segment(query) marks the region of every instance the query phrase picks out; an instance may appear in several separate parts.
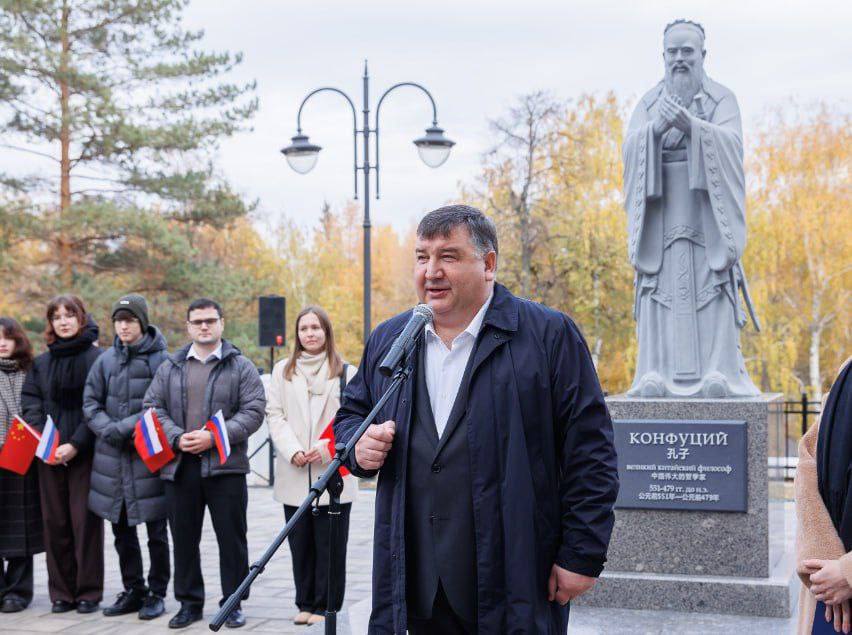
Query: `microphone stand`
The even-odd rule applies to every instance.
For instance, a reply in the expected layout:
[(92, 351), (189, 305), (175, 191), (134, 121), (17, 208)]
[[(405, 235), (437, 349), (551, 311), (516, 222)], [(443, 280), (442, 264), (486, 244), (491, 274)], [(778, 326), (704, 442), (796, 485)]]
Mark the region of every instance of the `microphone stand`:
[(388, 388), (346, 444), (336, 443), (335, 448), (335, 455), (328, 467), (311, 487), (308, 495), (278, 535), (263, 553), (259, 560), (251, 565), (249, 573), (236, 590), (224, 603), (209, 624), (211, 631), (218, 631), (227, 619), (230, 614), (247, 594), (255, 579), (261, 574), (272, 557), (283, 543), (294, 527), (324, 491), (328, 491), (330, 496), (329, 517), (329, 531), (330, 537), (328, 594), (325, 627), (325, 635), (335, 635), (337, 610), (334, 608), (336, 585), (333, 572), (336, 553), (335, 542), (340, 511), (340, 498), (344, 484), (338, 470), (351, 454), (356, 444), (376, 418), (379, 412), (388, 400), (410, 376), (413, 371), (413, 364), (409, 359), (409, 353), (415, 348), (413, 344), (408, 346), (406, 352), (398, 367), (393, 373), (393, 378)]

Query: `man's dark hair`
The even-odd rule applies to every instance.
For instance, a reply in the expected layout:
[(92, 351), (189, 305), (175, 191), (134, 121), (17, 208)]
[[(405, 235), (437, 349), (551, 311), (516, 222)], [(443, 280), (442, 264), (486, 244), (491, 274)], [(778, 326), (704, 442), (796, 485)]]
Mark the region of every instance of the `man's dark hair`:
[(429, 212), (420, 222), (417, 229), (417, 237), (424, 239), (431, 239), (437, 236), (448, 237), (457, 226), (465, 226), (468, 230), (471, 240), (479, 255), (483, 256), (491, 251), (498, 253), (498, 242), (496, 228), (493, 222), (479, 210), (471, 206), (458, 204), (445, 206)]
[(220, 305), (214, 300), (207, 298), (200, 298), (193, 301), (189, 306), (187, 310), (187, 320), (189, 320), (189, 316), (192, 311), (197, 310), (211, 308), (215, 308), (220, 318), (224, 317), (223, 311)]
[(118, 321), (134, 321), (139, 322), (138, 317), (128, 310), (124, 309), (120, 309), (115, 312), (112, 318), (113, 322)]

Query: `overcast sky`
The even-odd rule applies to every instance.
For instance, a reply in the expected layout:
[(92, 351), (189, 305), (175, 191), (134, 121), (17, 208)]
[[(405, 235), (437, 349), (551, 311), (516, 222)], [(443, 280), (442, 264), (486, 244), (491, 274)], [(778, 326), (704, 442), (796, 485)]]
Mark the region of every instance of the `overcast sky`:
[(257, 79), (260, 109), (251, 131), (222, 143), (219, 163), (225, 175), (240, 192), (260, 200), (262, 214), (290, 216), (307, 225), (315, 221), (324, 200), (340, 206), (353, 195), (351, 113), (344, 100), (333, 94), (318, 95), (310, 101), (303, 115), (303, 131), (323, 147), (317, 167), (305, 177), (290, 170), (279, 151), (295, 132), (296, 111), (303, 96), (313, 88), (330, 84), (349, 93), (360, 110), (363, 61), (369, 59), (372, 106), (386, 87), (403, 80), (423, 83), (436, 98), (440, 124), (457, 144), (445, 166), (434, 170), (421, 163), (412, 143), (432, 121), (427, 99), (415, 89), (398, 89), (382, 107), (382, 199), (372, 204), (374, 222), (405, 228), (429, 210), (456, 196), (460, 182), (472, 182), (478, 172), (481, 155), (492, 145), (487, 120), (501, 115), (524, 93), (544, 88), (562, 99), (612, 90), (632, 104), (662, 76), (661, 45), (663, 25), (680, 16), (698, 21), (705, 26), (708, 74), (737, 93), (747, 132), (769, 107), (791, 97), (805, 103), (822, 98), (849, 110), (852, 97), (852, 2), (723, 0), (686, 2), (621, 0), (617, 1), (464, 0), (400, 1), (193, 0), (186, 15), (187, 27), (206, 29), (205, 47), (243, 51), (246, 60), (236, 73), (238, 79)]

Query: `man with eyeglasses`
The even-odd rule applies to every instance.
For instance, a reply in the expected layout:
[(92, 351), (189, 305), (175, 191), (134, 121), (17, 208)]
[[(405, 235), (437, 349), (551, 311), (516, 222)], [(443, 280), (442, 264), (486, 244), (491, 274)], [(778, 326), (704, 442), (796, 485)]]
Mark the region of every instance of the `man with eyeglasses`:
[[(248, 573), (247, 522), (247, 493), (246, 474), (250, 471), (247, 451), (248, 437), (260, 427), (265, 414), (265, 393), (256, 368), (234, 345), (222, 338), (225, 322), (221, 307), (213, 300), (202, 298), (192, 302), (187, 311), (187, 329), (192, 342), (169, 357), (159, 368), (145, 396), (144, 408), (154, 407), (165, 434), (177, 457), (159, 472), (165, 483), (169, 519), (174, 545), (174, 593), (182, 607), (169, 623), (170, 628), (183, 628), (203, 618), (204, 590), (199, 547), (205, 507), (209, 510), (218, 543), (223, 603)], [(231, 453), (221, 465), (212, 434), (204, 426), (219, 409), (223, 412)], [(239, 605), (227, 618), (226, 627), (237, 628), (246, 623)]]

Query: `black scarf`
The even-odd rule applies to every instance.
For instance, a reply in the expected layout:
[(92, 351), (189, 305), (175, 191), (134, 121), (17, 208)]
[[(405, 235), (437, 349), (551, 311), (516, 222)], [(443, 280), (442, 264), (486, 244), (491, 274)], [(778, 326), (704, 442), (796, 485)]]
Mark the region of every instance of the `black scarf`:
[(99, 328), (90, 315), (87, 322), (75, 337), (66, 339), (58, 337), (53, 343), (48, 345), (50, 356), (48, 375), (50, 390), (50, 399), (63, 411), (67, 412), (81, 409), (83, 404), (83, 391), (89, 368), (84, 354), (98, 340)]
[(821, 417), (817, 449), (817, 470), (819, 491), (847, 552), (852, 550), (852, 498), (849, 485), (850, 469), (852, 465), (852, 380), (849, 375), (852, 370), (852, 363), (848, 363), (833, 384), (829, 394)]

